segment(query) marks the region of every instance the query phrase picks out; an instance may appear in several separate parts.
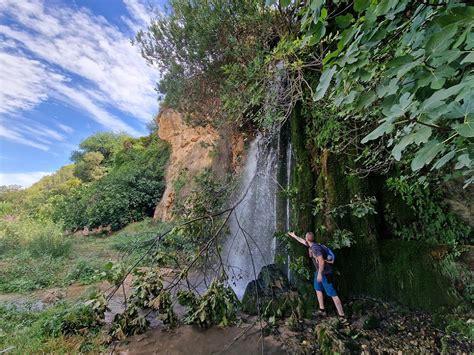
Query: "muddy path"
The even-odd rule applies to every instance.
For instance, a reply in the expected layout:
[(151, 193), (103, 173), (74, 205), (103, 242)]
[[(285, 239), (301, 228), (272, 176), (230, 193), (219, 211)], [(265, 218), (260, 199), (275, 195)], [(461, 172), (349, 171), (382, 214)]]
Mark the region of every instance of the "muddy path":
[(143, 334), (127, 338), (126, 340), (112, 349), (112, 354), (122, 355), (129, 354), (164, 354), (168, 355), (189, 354), (197, 355), (218, 354), (233, 354), (237, 355), (258, 354), (262, 354), (262, 346), (264, 354), (286, 354), (288, 353), (280, 340), (272, 336), (265, 336), (262, 344), (262, 338), (260, 328), (258, 325), (246, 324), (246, 325), (223, 328), (214, 327), (209, 329), (203, 329), (196, 326), (186, 325), (181, 326), (175, 330), (167, 331), (161, 328), (152, 329)]

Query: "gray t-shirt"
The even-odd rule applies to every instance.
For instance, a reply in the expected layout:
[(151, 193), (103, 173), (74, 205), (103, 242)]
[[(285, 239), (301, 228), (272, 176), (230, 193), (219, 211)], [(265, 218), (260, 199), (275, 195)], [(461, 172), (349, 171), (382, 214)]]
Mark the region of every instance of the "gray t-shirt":
[[(317, 273), (319, 269), (318, 263), (315, 259), (319, 256), (322, 256), (324, 260), (327, 260), (328, 254), (327, 248), (326, 247), (322, 245), (317, 243), (313, 243), (311, 246), (311, 250), (313, 255), (313, 264), (315, 265), (316, 271)], [(323, 274), (328, 275), (326, 274), (331, 274), (333, 270), (331, 265), (325, 262)]]

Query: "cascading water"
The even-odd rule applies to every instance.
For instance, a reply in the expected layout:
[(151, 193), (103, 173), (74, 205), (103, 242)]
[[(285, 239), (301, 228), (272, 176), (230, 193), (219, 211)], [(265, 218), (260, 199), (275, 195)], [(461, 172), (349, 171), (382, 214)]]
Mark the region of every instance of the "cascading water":
[[(291, 142), (287, 141), (286, 158), (286, 187), (289, 191), (291, 184), (291, 180), (292, 158), (293, 158), (292, 153), (292, 147)], [(291, 227), (290, 217), (291, 215), (291, 202), (289, 197), (286, 197), (285, 206), (286, 213), (285, 216), (285, 222), (286, 231), (290, 231)], [(291, 281), (291, 271), (289, 266), (291, 263), (291, 258), (289, 253), (287, 256), (287, 266), (286, 264), (287, 272), (287, 276), (289, 281)]]
[(239, 299), (243, 297), (247, 284), (256, 278), (262, 267), (274, 262), (276, 246), (274, 235), (277, 228), (276, 223), (277, 174), (278, 156), (278, 147), (279, 131), (267, 136), (259, 136), (250, 144), (240, 186), (241, 187), (232, 203), (240, 201), (229, 221), (229, 235), (224, 245), (224, 254), (230, 283)]

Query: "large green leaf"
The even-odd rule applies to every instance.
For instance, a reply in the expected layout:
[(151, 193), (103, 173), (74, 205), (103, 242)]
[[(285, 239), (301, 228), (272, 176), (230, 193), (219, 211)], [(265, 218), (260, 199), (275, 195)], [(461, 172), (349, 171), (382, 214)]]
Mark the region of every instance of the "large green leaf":
[(377, 97), (374, 91), (369, 91), (368, 92), (360, 94), (359, 98), (356, 105), (356, 108), (366, 108), (370, 106), (376, 99)]
[[(319, 12), (320, 11), (322, 6), (325, 2), (325, 0), (312, 0), (310, 4), (310, 6), (311, 10), (315, 12)], [(287, 0), (289, 1), (291, 0)]]
[(461, 64), (469, 63), (473, 63), (474, 61), (474, 51), (470, 52), (461, 62)]
[(380, 137), (385, 134), (389, 133), (393, 130), (394, 126), (391, 122), (386, 121), (379, 126), (374, 130), (362, 139), (361, 143), (364, 144), (368, 142), (369, 141), (374, 140)]
[(345, 15), (336, 17), (335, 21), (339, 28), (344, 29), (348, 27), (354, 20), (354, 17), (351, 15), (353, 14), (347, 14)]
[(370, 4), (370, 0), (355, 0), (354, 2), (354, 6), (353, 6), (355, 11), (357, 12), (361, 12), (368, 8)]
[(460, 170), (458, 169), (467, 168), (472, 168), (472, 161), (468, 154), (463, 154), (458, 157), (458, 160), (455, 166), (455, 169)]
[(424, 145), (417, 153), (415, 157), (411, 163), (411, 167), (412, 171), (418, 171), (424, 166), (430, 163), (436, 156), (438, 154), (443, 151), (445, 147), (443, 143), (436, 140), (431, 140)]
[(411, 144), (414, 143), (418, 145), (422, 143), (426, 143), (430, 137), (432, 133), (432, 129), (430, 127), (419, 125), (418, 129), (411, 133), (405, 136), (396, 144), (392, 150), (392, 155), (398, 162), (401, 158), (401, 155), (404, 149)]
[(405, 136), (393, 147), (391, 154), (396, 159), (394, 160), (400, 161), (403, 150), (408, 146), (414, 142), (414, 134), (409, 134)]
[(461, 83), (450, 87), (446, 89), (439, 90), (434, 93), (427, 99), (423, 102), (420, 109), (423, 111), (428, 111), (433, 109), (439, 106), (444, 104), (444, 100), (449, 97), (457, 94), (465, 87), (464, 83)]
[(426, 50), (430, 53), (440, 53), (448, 49), (450, 45), (454, 42), (454, 37), (456, 33), (458, 28), (457, 24), (451, 24), (451, 25), (441, 28), (436, 32), (432, 34), (428, 41), (426, 45)]
[(414, 142), (418, 145), (424, 143), (426, 143), (431, 136), (432, 134), (432, 130), (430, 127), (423, 125), (418, 124), (418, 128), (414, 133)]
[(446, 115), (447, 118), (464, 118), (471, 114), (474, 114), (474, 90), (464, 97), (462, 105), (458, 102), (454, 101), (448, 105), (448, 109)]
[(337, 69), (336, 66), (334, 66), (330, 68), (325, 70), (321, 76), (320, 81), (316, 89), (316, 92), (314, 98), (313, 96), (313, 100), (317, 101), (321, 99), (325, 94), (330, 84), (331, 80)]
[(471, 114), (467, 115), (463, 123), (455, 125), (454, 128), (458, 134), (464, 137), (470, 138), (474, 138), (474, 114)]
[(451, 160), (453, 159), (456, 153), (456, 152), (455, 148), (447, 153), (436, 162), (433, 166), (431, 170), (435, 169), (439, 169), (443, 167), (445, 165)]

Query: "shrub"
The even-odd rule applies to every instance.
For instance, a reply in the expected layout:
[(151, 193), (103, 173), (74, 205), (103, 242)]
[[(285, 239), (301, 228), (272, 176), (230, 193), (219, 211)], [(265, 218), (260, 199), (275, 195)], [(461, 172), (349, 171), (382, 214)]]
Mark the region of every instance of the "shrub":
[(63, 221), (66, 228), (72, 230), (81, 229), (87, 226), (91, 228), (110, 225), (114, 231), (132, 222), (138, 221), (148, 216), (152, 216), (155, 208), (164, 190), (164, 170), (169, 154), (168, 146), (157, 138), (153, 137), (147, 139), (131, 139), (123, 150), (116, 154), (114, 164), (107, 175), (89, 184), (83, 184), (59, 201), (54, 211), (54, 219)]
[(66, 267), (67, 263), (64, 258), (54, 258), (50, 256), (39, 257), (34, 259), (27, 253), (20, 253), (2, 263), (0, 270), (0, 292), (25, 292), (48, 287), (52, 285), (57, 285), (62, 283), (62, 277), (58, 270), (62, 270)]
[(43, 221), (38, 221), (27, 218), (17, 218), (10, 220), (0, 220), (0, 254), (19, 249), (21, 247), (26, 248), (33, 257), (45, 256), (58, 257), (68, 255), (71, 248), (71, 242), (63, 235), (61, 226), (47, 220)]
[(33, 225), (36, 230), (37, 231), (32, 233), (32, 237), (28, 242), (28, 249), (32, 256), (36, 257), (45, 255), (49, 255), (55, 257), (67, 256), (70, 252), (71, 248), (71, 241), (64, 236), (61, 227), (54, 223), (49, 221), (46, 221), (41, 223), (34, 223)]
[(97, 331), (103, 323), (104, 316), (106, 309), (106, 298), (102, 295), (97, 295), (88, 301), (72, 304), (65, 302), (50, 308), (43, 312), (40, 318), (35, 322), (34, 326), (38, 327), (42, 335), (55, 337), (64, 334), (76, 334), (83, 331)]
[(184, 321), (189, 324), (196, 324), (202, 327), (209, 327), (214, 325), (225, 326), (231, 325), (236, 319), (236, 313), (238, 308), (239, 302), (234, 292), (231, 288), (216, 280), (213, 280), (203, 297), (199, 297), (191, 291), (178, 291), (178, 297), (179, 303), (187, 308), (187, 312)]
[(105, 272), (101, 268), (95, 267), (91, 263), (84, 260), (79, 260), (76, 264), (74, 268), (67, 274), (65, 280), (67, 284), (71, 284), (77, 282), (82, 285), (86, 285), (94, 283), (101, 280), (105, 278)]
[(1, 219), (0, 222), (0, 255), (7, 253), (9, 251), (17, 249), (19, 247), (21, 239), (15, 224), (11, 222)]

